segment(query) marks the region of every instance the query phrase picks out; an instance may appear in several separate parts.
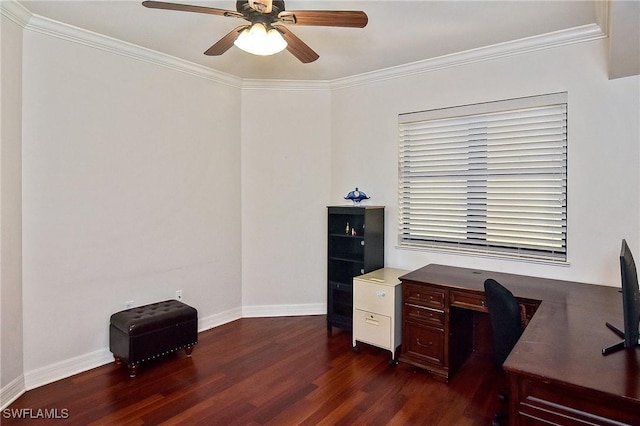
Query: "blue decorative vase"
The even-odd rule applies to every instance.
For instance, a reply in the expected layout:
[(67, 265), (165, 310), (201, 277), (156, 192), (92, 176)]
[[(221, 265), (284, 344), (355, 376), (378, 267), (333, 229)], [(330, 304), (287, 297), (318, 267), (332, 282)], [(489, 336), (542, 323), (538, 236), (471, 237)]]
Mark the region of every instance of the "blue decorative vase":
[(365, 193), (361, 191), (356, 187), (354, 191), (349, 192), (344, 198), (344, 199), (351, 200), (355, 206), (358, 206), (362, 200), (369, 199), (370, 197), (365, 194)]

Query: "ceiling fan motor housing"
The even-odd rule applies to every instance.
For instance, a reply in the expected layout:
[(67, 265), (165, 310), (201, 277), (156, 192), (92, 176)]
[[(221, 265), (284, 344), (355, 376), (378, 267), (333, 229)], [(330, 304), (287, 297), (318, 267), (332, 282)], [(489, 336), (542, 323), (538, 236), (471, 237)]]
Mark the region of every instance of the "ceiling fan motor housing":
[(285, 5), (283, 0), (272, 0), (272, 9), (270, 13), (263, 13), (251, 7), (248, 0), (241, 0), (236, 2), (236, 10), (244, 16), (248, 20), (254, 23), (258, 22), (270, 24), (278, 19), (278, 14), (285, 10)]

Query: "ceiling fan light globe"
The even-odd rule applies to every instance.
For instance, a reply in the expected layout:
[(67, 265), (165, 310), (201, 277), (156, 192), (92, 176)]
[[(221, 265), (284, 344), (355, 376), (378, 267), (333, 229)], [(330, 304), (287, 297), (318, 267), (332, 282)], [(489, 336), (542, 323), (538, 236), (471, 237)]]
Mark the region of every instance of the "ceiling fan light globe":
[(287, 47), (287, 43), (282, 36), (277, 30), (272, 28), (268, 32), (264, 25), (260, 23), (256, 23), (249, 28), (242, 31), (239, 37), (235, 40), (234, 44), (242, 50), (255, 55), (267, 56), (280, 52)]
[(267, 32), (267, 39), (268, 43), (271, 47), (275, 53), (281, 52), (282, 50), (286, 49), (288, 45), (279, 31), (273, 28)]

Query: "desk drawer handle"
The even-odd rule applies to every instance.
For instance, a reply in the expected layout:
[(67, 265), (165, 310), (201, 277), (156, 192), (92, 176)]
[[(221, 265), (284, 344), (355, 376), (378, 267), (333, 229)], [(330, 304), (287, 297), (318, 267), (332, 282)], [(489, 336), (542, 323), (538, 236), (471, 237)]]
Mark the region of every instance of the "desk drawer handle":
[(416, 343), (418, 346), (427, 347), (427, 348), (433, 346), (433, 342), (429, 342), (426, 344), (421, 342), (419, 338), (416, 338)]
[[(417, 317), (421, 317), (425, 314), (419, 310), (414, 310), (413, 313), (413, 315)], [(434, 314), (430, 312), (428, 313), (426, 313), (426, 315), (427, 317), (432, 319), (434, 318)]]

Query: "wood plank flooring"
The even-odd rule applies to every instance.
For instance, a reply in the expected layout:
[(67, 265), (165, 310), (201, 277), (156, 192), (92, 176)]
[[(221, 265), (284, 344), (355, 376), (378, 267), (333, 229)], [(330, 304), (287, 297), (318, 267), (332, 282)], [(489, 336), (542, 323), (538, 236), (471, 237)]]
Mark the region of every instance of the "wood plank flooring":
[[(359, 353), (352, 352), (350, 334), (334, 328), (332, 335), (327, 335), (325, 316), (299, 316), (301, 317), (244, 318), (201, 333), (191, 359), (183, 351), (140, 365), (137, 378), (129, 378), (127, 368), (109, 364), (27, 392), (0, 413), (2, 425), (48, 424), (63, 425), (330, 425), (489, 425), (494, 412), (500, 408), (497, 396), (505, 378), (495, 371), (491, 357), (484, 355), (473, 355), (448, 385), (435, 381), (426, 373), (402, 363), (394, 367), (388, 365), (390, 353), (362, 344)], [(58, 419), (34, 420), (40, 409), (55, 415)], [(18, 419), (11, 414), (30, 413), (30, 419)]]

